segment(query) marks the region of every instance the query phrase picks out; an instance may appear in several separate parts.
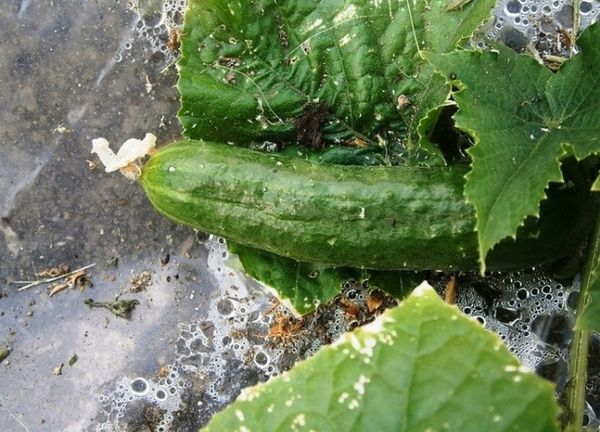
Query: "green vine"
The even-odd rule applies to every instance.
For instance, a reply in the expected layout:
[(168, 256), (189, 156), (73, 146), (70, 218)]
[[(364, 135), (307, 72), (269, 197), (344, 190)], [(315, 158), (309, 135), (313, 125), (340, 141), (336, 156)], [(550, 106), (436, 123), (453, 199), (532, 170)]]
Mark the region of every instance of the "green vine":
[[(581, 328), (575, 327), (569, 365), (568, 382), (565, 397), (565, 411), (562, 416), (566, 432), (580, 431), (583, 423), (585, 403), (585, 386), (587, 379), (588, 349), (591, 331), (587, 328)], [(587, 260), (578, 303), (578, 313), (583, 313), (589, 302), (589, 290), (593, 282), (593, 275), (600, 259), (600, 216), (599, 214), (593, 235), (590, 239)]]

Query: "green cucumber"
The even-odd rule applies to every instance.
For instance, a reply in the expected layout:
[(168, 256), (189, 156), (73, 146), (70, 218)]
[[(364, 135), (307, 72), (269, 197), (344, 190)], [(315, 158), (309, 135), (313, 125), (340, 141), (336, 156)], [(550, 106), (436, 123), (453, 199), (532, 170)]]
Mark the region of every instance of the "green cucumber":
[[(427, 167), (340, 166), (263, 153), (223, 144), (186, 140), (167, 145), (151, 157), (142, 170), (140, 182), (154, 207), (173, 220), (240, 243), (301, 261), (330, 265), (388, 270), (399, 269), (478, 270), (474, 211), (463, 199), (464, 179), (468, 166)], [(488, 257), (487, 268), (491, 270), (509, 270), (542, 264), (573, 252), (583, 241), (591, 226), (589, 215), (597, 208), (592, 195), (578, 188), (563, 185), (548, 193), (552, 196), (543, 202), (541, 219), (530, 218), (519, 231), (517, 241), (507, 240), (496, 247)]]

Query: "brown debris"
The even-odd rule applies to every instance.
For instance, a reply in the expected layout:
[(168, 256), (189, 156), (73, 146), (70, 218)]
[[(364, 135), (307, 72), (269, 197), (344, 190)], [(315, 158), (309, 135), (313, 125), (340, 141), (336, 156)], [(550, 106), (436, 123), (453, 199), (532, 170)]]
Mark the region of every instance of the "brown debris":
[(176, 27), (171, 27), (169, 33), (168, 39), (166, 45), (168, 49), (174, 52), (175, 52), (179, 51), (182, 32), (180, 28)]
[(397, 305), (396, 300), (382, 290), (375, 288), (369, 288), (366, 282), (348, 281), (343, 284), (343, 290), (329, 303), (320, 305), (317, 309), (301, 317), (295, 316), (289, 312), (287, 308), (278, 302), (264, 313), (274, 316), (266, 338), (269, 343), (281, 345), (286, 352), (296, 353), (293, 355), (298, 358), (305, 358), (317, 346), (329, 344), (347, 331), (371, 322), (386, 309)]
[(144, 271), (138, 275), (134, 276), (131, 281), (130, 291), (135, 293), (140, 292), (146, 289), (150, 285), (151, 281), (151, 275), (148, 271)]
[(368, 147), (368, 142), (365, 140), (358, 137), (345, 141), (344, 143), (346, 146), (360, 148), (364, 148)]
[(62, 370), (64, 366), (64, 365), (62, 362), (61, 364), (55, 367), (52, 372), (54, 375), (58, 376), (62, 375)]
[(68, 273), (70, 269), (68, 265), (64, 263), (61, 264), (55, 267), (46, 268), (40, 272), (36, 273), (36, 276), (41, 277), (50, 278), (60, 276)]
[(455, 304), (457, 295), (456, 288), (456, 276), (453, 274), (448, 282), (447, 281), (445, 292), (444, 299), (446, 303), (451, 304)]
[(322, 131), (328, 112), (328, 106), (324, 103), (309, 103), (304, 108), (303, 114), (296, 118), (294, 122), (296, 128), (297, 138), (299, 143), (304, 146), (313, 149), (321, 149), (324, 145), (322, 138)]
[(48, 294), (51, 297), (68, 288), (73, 288), (78, 287), (82, 293), (87, 287), (91, 285), (91, 282), (89, 278), (83, 270), (74, 273), (69, 276), (66, 281), (52, 286)]

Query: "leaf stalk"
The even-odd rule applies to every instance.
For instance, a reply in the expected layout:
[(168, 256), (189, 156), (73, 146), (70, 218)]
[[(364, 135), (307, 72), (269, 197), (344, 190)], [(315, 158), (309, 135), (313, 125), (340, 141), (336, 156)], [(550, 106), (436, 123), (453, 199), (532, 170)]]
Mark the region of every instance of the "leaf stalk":
[[(588, 350), (591, 331), (589, 329), (576, 327), (573, 334), (573, 341), (570, 354), (568, 381), (567, 387), (565, 393), (566, 425), (564, 430), (567, 432), (581, 431), (583, 422), (585, 403), (585, 386), (587, 378)], [(592, 283), (594, 269), (600, 256), (600, 215), (597, 215), (595, 229), (590, 239), (583, 279), (578, 302), (578, 314), (583, 313), (588, 301), (588, 291)]]

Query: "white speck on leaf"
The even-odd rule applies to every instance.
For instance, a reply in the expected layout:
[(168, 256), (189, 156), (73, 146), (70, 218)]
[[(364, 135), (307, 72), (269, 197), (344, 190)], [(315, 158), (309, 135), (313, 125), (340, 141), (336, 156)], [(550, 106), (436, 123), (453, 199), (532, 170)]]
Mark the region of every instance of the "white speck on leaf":
[(301, 413), (294, 418), (292, 425), (301, 427), (305, 426), (306, 422), (305, 415)]
[(315, 29), (323, 24), (323, 20), (319, 18), (320, 19), (317, 19), (307, 27), (306, 31), (309, 32)]
[(334, 17), (333, 21), (335, 25), (338, 25), (344, 22), (357, 17), (357, 10), (355, 5), (350, 5)]
[(355, 409), (359, 407), (359, 403), (358, 400), (354, 399), (348, 404), (348, 408), (351, 410)]
[(364, 395), (365, 391), (365, 384), (369, 383), (370, 379), (364, 375), (360, 375), (357, 382), (354, 384), (354, 388), (360, 396)]
[(347, 43), (351, 41), (351, 38), (349, 34), (345, 34), (339, 41), (339, 45), (342, 46), (346, 45)]

